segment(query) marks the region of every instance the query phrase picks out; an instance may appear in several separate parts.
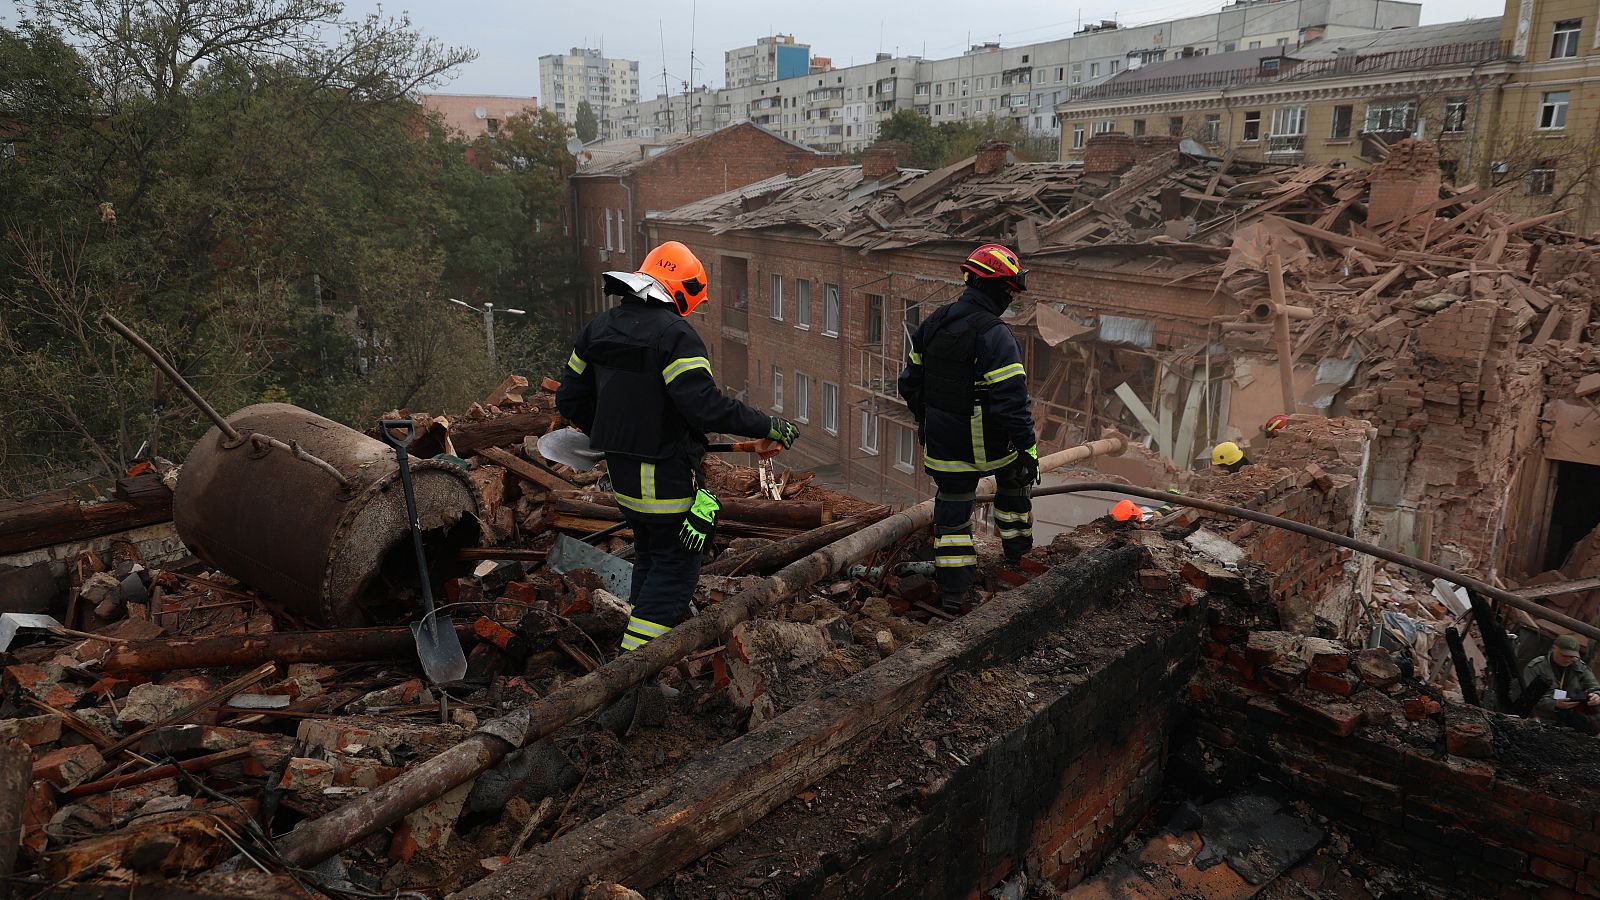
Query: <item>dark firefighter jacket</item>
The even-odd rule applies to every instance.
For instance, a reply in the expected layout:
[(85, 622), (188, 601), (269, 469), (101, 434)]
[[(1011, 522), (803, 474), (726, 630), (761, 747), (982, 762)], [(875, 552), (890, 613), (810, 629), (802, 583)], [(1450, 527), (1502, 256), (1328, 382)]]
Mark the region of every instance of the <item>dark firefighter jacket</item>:
[(1004, 307), (980, 291), (969, 286), (955, 302), (936, 311), (913, 332), (908, 358), (897, 385), (912, 414), (925, 428), (924, 467), (932, 475), (992, 472), (1010, 464), (1020, 452), (1035, 446), (1034, 426), (1029, 409), (1025, 372), (1019, 347), (1010, 330), (997, 319)]
[(682, 518), (692, 504), (707, 431), (757, 438), (769, 436), (770, 420), (765, 413), (724, 395), (715, 384), (705, 345), (690, 324), (667, 306), (630, 295), (586, 324), (577, 339), (555, 401), (562, 416), (589, 435), (592, 447), (605, 452), (618, 506), (637, 513)]

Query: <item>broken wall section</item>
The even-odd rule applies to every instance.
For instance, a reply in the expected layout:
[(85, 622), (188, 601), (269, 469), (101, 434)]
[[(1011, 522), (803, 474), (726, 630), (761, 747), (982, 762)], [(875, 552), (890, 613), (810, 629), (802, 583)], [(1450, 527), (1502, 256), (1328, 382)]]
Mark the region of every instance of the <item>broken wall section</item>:
[[(1345, 535), (1357, 533), (1363, 513), (1364, 472), (1375, 431), (1364, 421), (1296, 414), (1277, 436), (1260, 438), (1245, 451), (1253, 463), (1234, 474), (1198, 473), (1189, 484), (1188, 494), (1308, 524)], [(1287, 530), (1217, 516), (1205, 521), (1205, 527), (1235, 543), (1249, 559), (1273, 574), (1270, 593), (1284, 628), (1302, 634), (1316, 633), (1319, 618), (1330, 625), (1337, 634), (1354, 634), (1362, 617), (1353, 589), (1358, 572), (1348, 550)], [(1224, 574), (1194, 570), (1190, 580), (1205, 588)], [(1194, 509), (1180, 514), (1179, 521), (1199, 520), (1205, 514)]]

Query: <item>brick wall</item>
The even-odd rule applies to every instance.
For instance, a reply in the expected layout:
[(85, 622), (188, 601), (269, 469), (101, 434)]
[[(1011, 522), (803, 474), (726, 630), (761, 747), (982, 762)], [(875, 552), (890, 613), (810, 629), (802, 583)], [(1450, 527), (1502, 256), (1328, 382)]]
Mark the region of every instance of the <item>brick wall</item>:
[[(1366, 422), (1346, 418), (1326, 419), (1310, 415), (1295, 415), (1286, 428), (1270, 438), (1259, 438), (1245, 449), (1253, 464), (1233, 474), (1201, 473), (1192, 478), (1187, 493), (1330, 530), (1347, 536), (1355, 533), (1361, 515), (1365, 465), (1374, 431)], [(1204, 526), (1230, 539), (1274, 576), (1269, 590), (1284, 628), (1301, 633), (1314, 633), (1318, 617), (1345, 634), (1353, 633), (1359, 610), (1352, 600), (1351, 551), (1280, 528), (1218, 517), (1207, 521)]]
[(1395, 221), (1418, 209), (1423, 209), (1438, 200), (1441, 183), (1437, 146), (1434, 142), (1405, 139), (1396, 144), (1385, 159), (1374, 167), (1368, 215), (1368, 222), (1386, 223)]
[(1225, 780), (1247, 782), (1259, 775), (1278, 783), (1351, 832), (1360, 849), (1433, 880), (1440, 891), (1468, 896), (1545, 897), (1600, 896), (1600, 781), (1592, 764), (1594, 739), (1578, 733), (1453, 704), (1443, 705), (1405, 685), (1386, 650), (1351, 652), (1329, 641), (1301, 641), (1281, 632), (1255, 632), (1219, 621), (1212, 626), (1201, 671), (1190, 692), (1201, 747), (1219, 764)]

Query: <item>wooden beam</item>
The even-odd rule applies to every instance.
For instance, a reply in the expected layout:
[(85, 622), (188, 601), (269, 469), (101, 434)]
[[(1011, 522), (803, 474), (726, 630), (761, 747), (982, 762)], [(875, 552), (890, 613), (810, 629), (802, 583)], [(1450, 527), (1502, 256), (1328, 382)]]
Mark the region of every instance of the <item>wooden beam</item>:
[(450, 432), (451, 442), (459, 457), (468, 458), (486, 447), (505, 447), (520, 444), (526, 436), (541, 435), (547, 432), (557, 417), (545, 412), (524, 412), (478, 421), (470, 421), (452, 425)]
[(578, 486), (504, 449), (486, 446), (477, 449), (476, 454), (492, 463), (503, 467), (512, 474), (526, 481), (537, 484), (551, 491), (565, 491), (576, 490)]
[(1549, 584), (1540, 585), (1515, 591), (1518, 596), (1532, 600), (1591, 590), (1600, 589), (1600, 576)]
[(1281, 259), (1277, 254), (1269, 254), (1267, 260), (1269, 288), (1275, 311), (1274, 322), (1279, 360), (1283, 413), (1291, 415), (1297, 412), (1293, 373), (1294, 359), (1290, 343), (1290, 333)]
[(1120, 399), (1135, 418), (1158, 443), (1158, 450), (1170, 458), (1170, 448), (1159, 444), (1160, 426), (1155, 417), (1127, 383), (1123, 382), (1114, 389), (1113, 393)]

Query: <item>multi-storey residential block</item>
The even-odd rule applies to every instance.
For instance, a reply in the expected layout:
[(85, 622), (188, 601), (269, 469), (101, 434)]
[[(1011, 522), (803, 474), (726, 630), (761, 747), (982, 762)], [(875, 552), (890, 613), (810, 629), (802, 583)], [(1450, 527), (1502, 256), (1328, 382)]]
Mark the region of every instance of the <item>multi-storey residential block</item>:
[(639, 65), (637, 61), (605, 57), (599, 49), (573, 48), (568, 54), (540, 56), (540, 83), (546, 106), (565, 122), (575, 124), (579, 105), (587, 100), (597, 117), (604, 134), (610, 135), (615, 119), (614, 110), (639, 102)]
[[(791, 139), (831, 150), (855, 153), (875, 141), (882, 123), (900, 109), (916, 109), (934, 122), (1011, 119), (1037, 137), (1057, 134), (1054, 106), (1066, 100), (1074, 86), (1096, 82), (1112, 74), (1182, 56), (1204, 55), (1256, 48), (1293, 47), (1322, 36), (1339, 37), (1417, 24), (1421, 6), (1394, 0), (1245, 0), (1211, 13), (1150, 25), (1122, 27), (1110, 22), (1087, 26), (1068, 38), (1014, 47), (980, 43), (958, 57), (934, 60), (881, 54), (871, 63), (821, 71), (816, 57), (808, 75), (745, 85), (732, 78), (723, 90), (700, 89), (685, 97), (665, 97), (612, 110), (610, 132), (619, 137), (655, 136), (682, 130), (701, 130), (749, 120)], [(696, 106), (703, 108), (698, 119), (692, 114)]]
[(725, 55), (725, 88), (742, 87), (809, 74), (811, 62), (809, 45), (797, 43), (791, 34), (758, 38), (756, 44), (727, 51)]
[(522, 112), (531, 112), (539, 108), (535, 97), (487, 95), (443, 94), (419, 94), (419, 100), (425, 108), (439, 113), (447, 126), (461, 132), (469, 141), (481, 136), (496, 134), (505, 119)]

